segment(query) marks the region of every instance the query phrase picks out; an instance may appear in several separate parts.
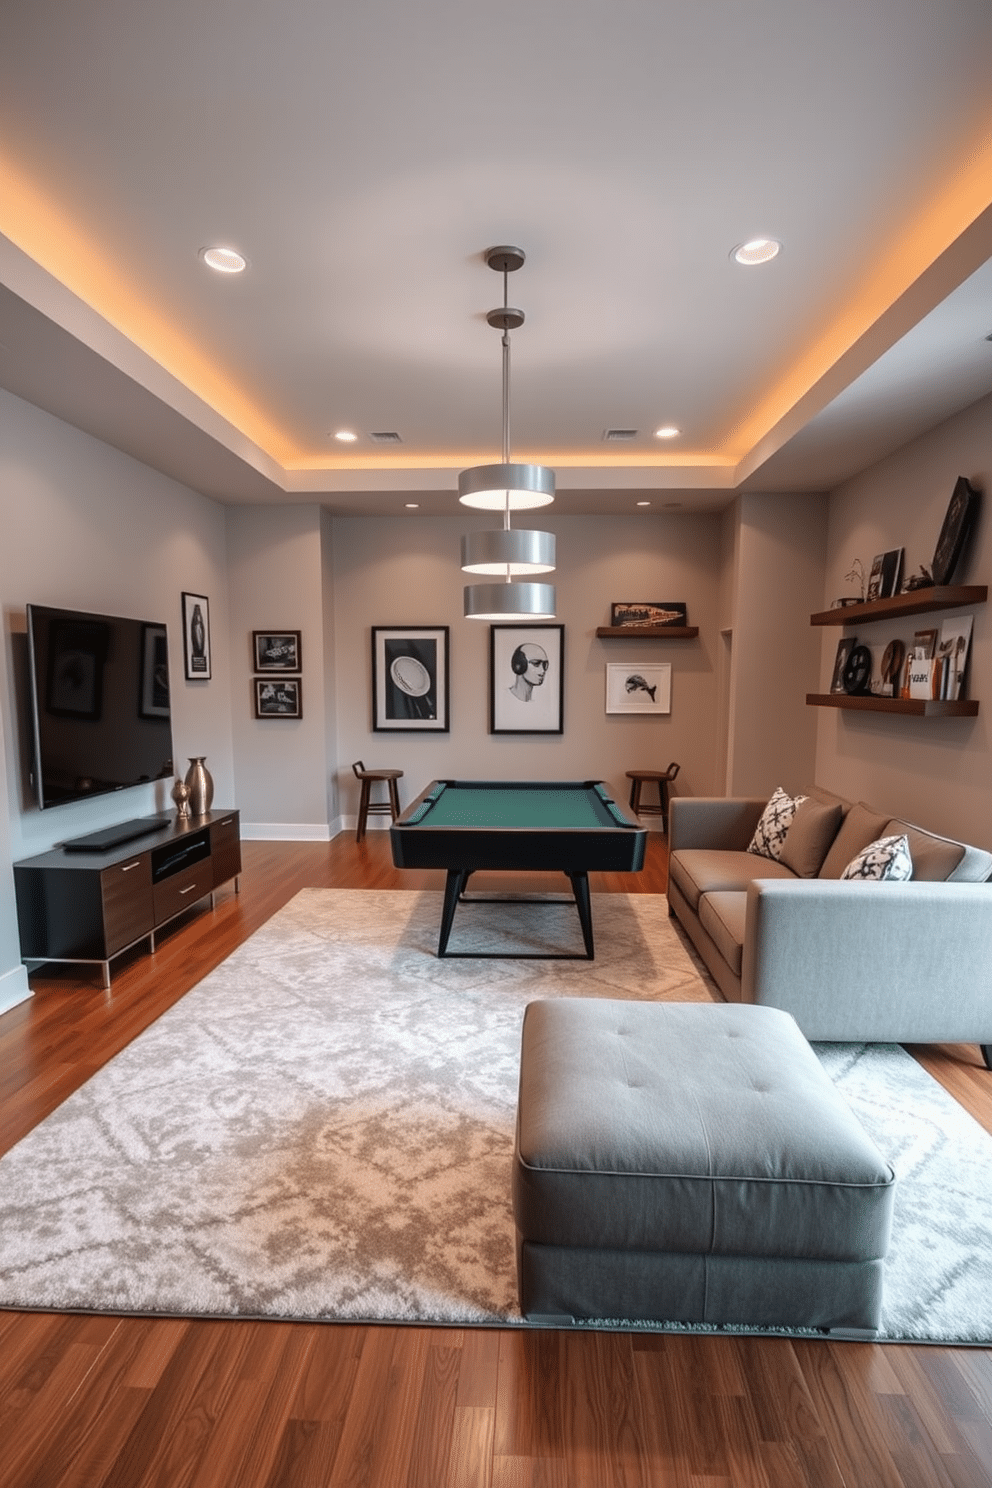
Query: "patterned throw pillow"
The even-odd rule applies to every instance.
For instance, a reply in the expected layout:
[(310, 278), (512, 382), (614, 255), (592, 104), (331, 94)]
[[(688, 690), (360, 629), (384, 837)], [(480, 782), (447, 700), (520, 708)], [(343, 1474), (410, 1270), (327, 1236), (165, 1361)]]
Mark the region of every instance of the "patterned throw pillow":
[(747, 851), (778, 861), (785, 838), (798, 806), (806, 800), (806, 796), (790, 796), (779, 786), (774, 792), (763, 812)]
[(893, 835), (880, 838), (869, 844), (848, 864), (840, 877), (845, 880), (904, 881), (912, 879), (913, 865), (906, 835)]

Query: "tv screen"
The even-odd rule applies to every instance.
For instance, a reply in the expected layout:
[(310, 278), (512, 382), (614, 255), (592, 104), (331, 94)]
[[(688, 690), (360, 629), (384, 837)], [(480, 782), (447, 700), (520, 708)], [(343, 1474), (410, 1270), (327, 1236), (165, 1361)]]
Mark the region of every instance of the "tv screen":
[(31, 605), (26, 606), (34, 736), (33, 784), (41, 809), (119, 791), (173, 774), (167, 633), (165, 624)]

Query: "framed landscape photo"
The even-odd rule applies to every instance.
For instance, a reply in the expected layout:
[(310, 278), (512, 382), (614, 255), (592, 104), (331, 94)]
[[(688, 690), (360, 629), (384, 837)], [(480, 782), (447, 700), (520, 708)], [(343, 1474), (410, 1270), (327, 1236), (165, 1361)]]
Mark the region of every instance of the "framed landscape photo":
[(559, 733), (563, 732), (564, 646), (564, 624), (517, 623), (513, 624), (495, 624), (490, 627), (490, 734)]
[(445, 626), (372, 627), (372, 726), (374, 731), (416, 731), (449, 732), (449, 628)]
[(301, 657), (301, 631), (252, 631), (252, 638), (255, 672), (277, 672), (298, 673), (302, 670)]
[(667, 714), (671, 712), (671, 683), (672, 667), (670, 663), (629, 665), (612, 663), (606, 665), (606, 712), (610, 714), (627, 713), (650, 714)]
[(183, 592), (181, 596), (184, 649), (185, 680), (211, 680), (211, 655), (209, 609), (209, 602), (206, 596)]
[(685, 626), (687, 622), (687, 605), (683, 602), (614, 602), (611, 606), (611, 616), (610, 623), (611, 627), (640, 628), (662, 626)]
[(282, 718), (295, 719), (302, 719), (301, 679), (284, 677), (277, 680), (265, 677), (257, 677), (253, 679), (255, 711), (256, 719)]

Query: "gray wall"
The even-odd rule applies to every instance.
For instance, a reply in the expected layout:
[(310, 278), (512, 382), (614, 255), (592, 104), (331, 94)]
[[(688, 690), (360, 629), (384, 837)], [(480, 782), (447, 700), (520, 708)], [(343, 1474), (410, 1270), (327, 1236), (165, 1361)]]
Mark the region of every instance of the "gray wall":
[[(992, 640), (989, 605), (975, 607), (967, 692), (981, 701), (978, 717), (943, 720), (812, 709), (817, 715), (817, 781), (824, 786), (883, 807), (926, 826), (992, 849), (992, 762), (988, 721), (992, 707)], [(963, 474), (985, 493), (985, 506), (971, 550), (955, 577), (960, 583), (988, 583), (992, 568), (992, 432), (992, 398), (987, 398), (841, 487), (831, 498), (825, 583), (819, 608), (827, 608), (833, 599), (854, 592), (844, 576), (857, 556), (869, 570), (874, 555), (901, 545), (905, 550), (905, 569), (910, 573), (930, 562), (956, 479)], [(854, 633), (874, 651), (876, 670), (887, 642), (896, 636), (908, 642), (918, 627), (941, 625), (943, 613), (842, 630), (822, 629), (819, 691), (828, 691), (839, 636)]]

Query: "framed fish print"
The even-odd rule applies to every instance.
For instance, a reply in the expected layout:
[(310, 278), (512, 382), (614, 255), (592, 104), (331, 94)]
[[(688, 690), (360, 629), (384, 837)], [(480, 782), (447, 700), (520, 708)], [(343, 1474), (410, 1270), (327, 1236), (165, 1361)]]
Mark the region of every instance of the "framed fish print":
[(667, 714), (671, 712), (671, 679), (672, 667), (670, 663), (648, 664), (610, 664), (606, 665), (606, 713)]

